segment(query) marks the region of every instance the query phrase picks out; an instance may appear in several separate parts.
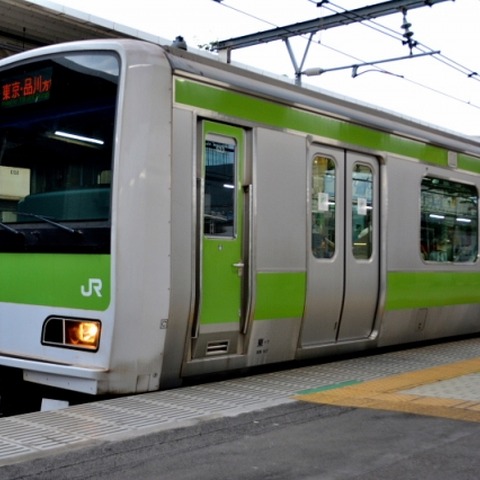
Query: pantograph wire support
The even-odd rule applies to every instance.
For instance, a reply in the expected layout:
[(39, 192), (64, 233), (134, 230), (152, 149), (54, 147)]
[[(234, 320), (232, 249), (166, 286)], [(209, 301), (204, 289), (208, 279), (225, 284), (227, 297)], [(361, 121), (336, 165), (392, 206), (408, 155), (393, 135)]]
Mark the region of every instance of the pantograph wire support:
[(418, 42), (414, 40), (413, 39), (414, 32), (411, 31), (410, 28), (412, 25), (407, 19), (407, 9), (402, 9), (403, 17), (403, 22), (401, 26), (401, 27), (404, 31), (403, 35), (402, 36), (406, 39), (402, 41), (402, 45), (408, 45), (410, 52), (411, 56), (413, 52), (413, 48), (417, 46)]

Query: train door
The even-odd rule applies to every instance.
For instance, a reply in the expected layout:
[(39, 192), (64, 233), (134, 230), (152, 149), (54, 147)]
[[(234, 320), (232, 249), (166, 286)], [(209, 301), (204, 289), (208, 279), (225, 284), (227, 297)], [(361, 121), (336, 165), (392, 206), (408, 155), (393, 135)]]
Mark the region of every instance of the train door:
[(310, 243), (307, 265), (307, 299), (301, 337), (301, 346), (311, 346), (365, 338), (372, 332), (379, 294), (379, 178), (378, 163), (374, 157), (343, 150), (312, 145), (310, 152)]
[(246, 231), (248, 223), (245, 212), (248, 207), (248, 196), (249, 188), (244, 186), (245, 133), (243, 129), (211, 122), (203, 122), (201, 134), (201, 152), (199, 156), (197, 175), (197, 223), (196, 308), (193, 333), (192, 358), (241, 353), (243, 333), (246, 320), (246, 304), (248, 297), (248, 261), (245, 245)]

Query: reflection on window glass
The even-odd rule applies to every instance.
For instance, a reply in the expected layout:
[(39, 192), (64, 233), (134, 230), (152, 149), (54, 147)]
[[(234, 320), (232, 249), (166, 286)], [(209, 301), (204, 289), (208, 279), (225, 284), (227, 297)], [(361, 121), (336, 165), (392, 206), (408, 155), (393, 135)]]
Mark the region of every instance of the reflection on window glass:
[(327, 157), (321, 156), (316, 156), (313, 161), (312, 168), (311, 208), (312, 210), (312, 234), (311, 238), (313, 255), (318, 258), (331, 258), (335, 252), (335, 164), (333, 160)]
[(472, 262), (476, 260), (478, 251), (477, 225), (478, 211), (478, 195), (476, 187), (433, 177), (424, 177), (421, 186), (421, 233), (420, 250), (423, 259), (435, 262)]
[(353, 237), (352, 241), (353, 249), (353, 254), (356, 259), (368, 259), (372, 256), (373, 238), (373, 212), (372, 208), (373, 202), (373, 174), (371, 168), (365, 165), (358, 164), (354, 166), (352, 177), (352, 231)]
[(226, 139), (224, 141), (206, 140), (205, 149), (205, 181), (204, 204), (204, 234), (210, 236), (231, 237), (235, 236), (234, 225), (235, 227), (235, 173), (236, 147), (234, 141)]
[(60, 55), (13, 67), (0, 73), (0, 88), (2, 92), (0, 104), (0, 222), (26, 224), (42, 216), (51, 220), (65, 222), (108, 221), (110, 214), (110, 188), (112, 169), (113, 136), (119, 72), (119, 62), (115, 55), (97, 53), (65, 55)]

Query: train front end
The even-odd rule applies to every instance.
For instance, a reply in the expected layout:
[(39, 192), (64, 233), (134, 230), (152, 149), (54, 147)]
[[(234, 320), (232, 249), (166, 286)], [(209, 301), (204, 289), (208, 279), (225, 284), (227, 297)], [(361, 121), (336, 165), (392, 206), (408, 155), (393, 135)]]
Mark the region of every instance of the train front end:
[[(156, 322), (150, 346), (134, 332), (142, 330), (142, 298), (128, 299), (128, 291), (123, 296), (116, 293), (126, 281), (116, 281), (118, 275), (135, 275), (136, 267), (129, 262), (139, 249), (144, 249), (142, 231), (133, 239), (129, 228), (144, 220), (139, 214), (132, 220), (129, 215), (140, 209), (145, 194), (145, 185), (134, 185), (135, 177), (149, 174), (149, 160), (153, 146), (144, 142), (135, 148), (135, 140), (122, 139), (133, 127), (124, 118), (131, 118), (136, 108), (157, 112), (157, 106), (142, 97), (132, 102), (135, 80), (142, 93), (142, 82), (158, 71), (145, 57), (154, 58), (150, 51), (136, 59), (133, 50), (114, 42), (90, 42), (84, 45), (79, 43), (68, 46), (51, 47), (7, 59), (0, 68), (1, 101), (0, 106), (0, 397), (3, 404), (17, 392), (19, 383), (88, 394), (119, 393), (154, 389), (159, 381), (162, 334)], [(121, 167), (132, 160), (128, 142), (135, 151), (135, 166)], [(156, 293), (166, 305), (157, 309), (160, 316), (168, 305), (159, 289)], [(133, 64), (142, 64), (133, 75), (129, 80), (128, 73)], [(120, 216), (121, 202), (128, 204)], [(123, 248), (130, 250), (122, 255), (116, 253)]]

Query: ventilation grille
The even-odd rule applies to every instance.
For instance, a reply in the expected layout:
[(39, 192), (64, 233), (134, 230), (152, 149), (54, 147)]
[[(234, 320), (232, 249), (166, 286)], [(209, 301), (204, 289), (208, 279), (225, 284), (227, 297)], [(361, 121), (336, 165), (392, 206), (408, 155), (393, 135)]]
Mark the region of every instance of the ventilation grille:
[(206, 350), (206, 355), (208, 356), (215, 355), (219, 355), (228, 353), (229, 345), (229, 341), (227, 340), (222, 340), (218, 341), (214, 341), (208, 342)]

